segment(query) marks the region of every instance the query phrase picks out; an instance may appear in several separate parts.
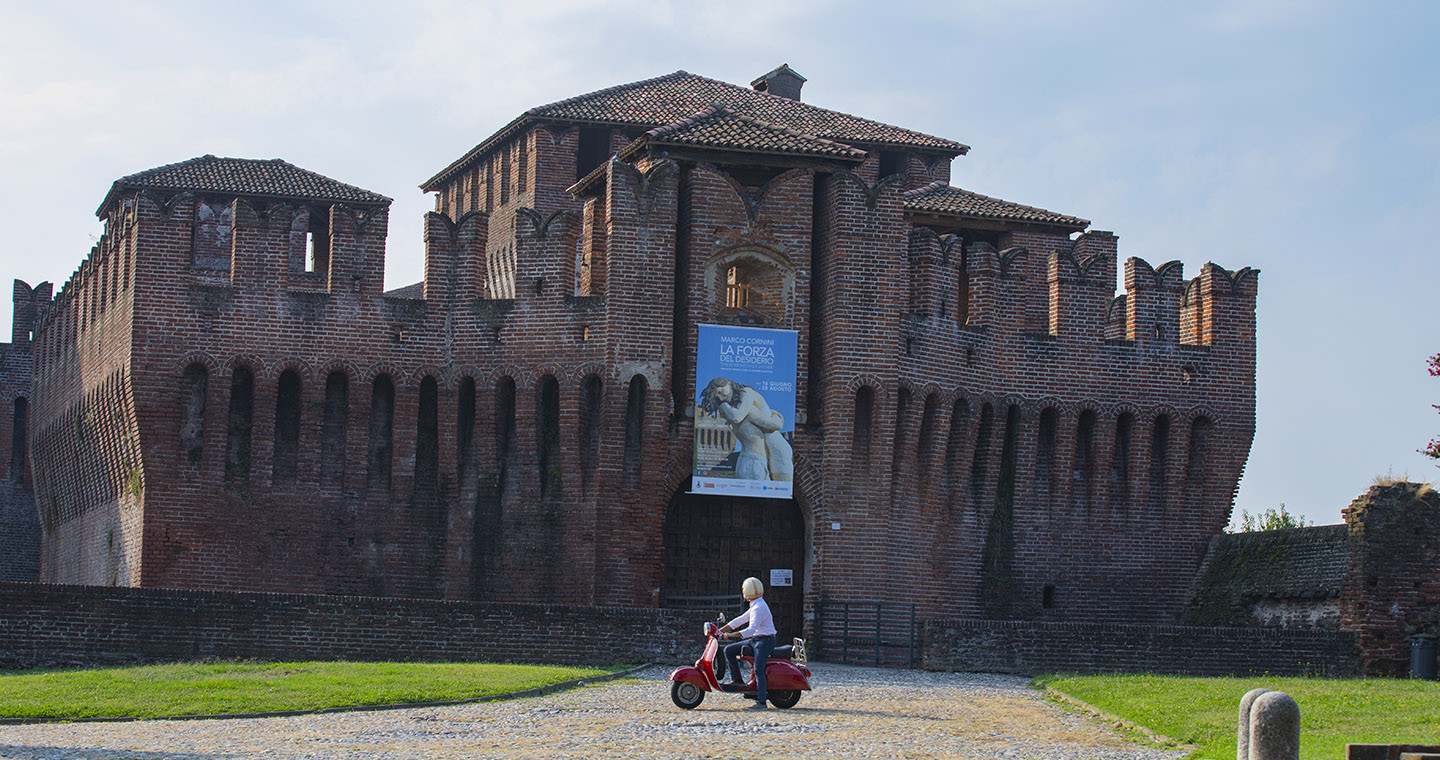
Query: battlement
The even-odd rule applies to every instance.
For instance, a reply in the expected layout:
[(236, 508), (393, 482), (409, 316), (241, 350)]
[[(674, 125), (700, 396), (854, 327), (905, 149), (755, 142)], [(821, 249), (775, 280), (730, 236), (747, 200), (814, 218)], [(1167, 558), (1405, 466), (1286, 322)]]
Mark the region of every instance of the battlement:
[[(1083, 342), (1114, 340), (1143, 344), (1178, 344), (1209, 347), (1218, 343), (1253, 344), (1258, 271), (1247, 267), (1234, 272), (1208, 262), (1194, 278), (1185, 281), (1181, 262), (1171, 261), (1156, 268), (1138, 257), (1125, 260), (1123, 293), (1115, 294), (1117, 238), (1107, 231), (1084, 232), (1065, 249), (1052, 250), (1044, 258), (1044, 270), (1037, 270), (1037, 252), (1021, 244), (1000, 249), (986, 241), (964, 246), (960, 235), (939, 233), (927, 227), (913, 227), (909, 236), (909, 310), (919, 319), (954, 320), (959, 326), (996, 334), (1041, 335)], [(1038, 301), (1047, 308), (1042, 328), (1031, 315)]]

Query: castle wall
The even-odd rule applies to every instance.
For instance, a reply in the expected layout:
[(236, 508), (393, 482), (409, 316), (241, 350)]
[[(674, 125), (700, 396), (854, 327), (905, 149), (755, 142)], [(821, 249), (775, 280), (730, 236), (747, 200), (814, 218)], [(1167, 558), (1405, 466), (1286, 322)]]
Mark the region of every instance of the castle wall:
[(33, 492), (27, 429), (30, 425), (31, 383), (33, 364), (31, 332), (37, 318), (50, 304), (52, 286), (47, 282), (33, 288), (17, 279), (14, 283), (14, 312), (11, 343), (0, 345), (0, 580), (35, 581), (39, 576), (40, 550), (40, 524)]
[[(580, 200), (563, 191), (574, 181), (580, 132), (549, 125), (525, 131), (442, 188), (426, 224), (426, 277), (419, 287), (381, 293), (387, 209), (131, 192), (111, 208), (106, 238), (65, 287), (40, 331), (35, 472), (47, 532), (43, 579), (56, 582), (651, 606), (664, 582), (665, 507), (688, 479), (697, 324), (724, 321), (794, 329), (800, 334), (799, 423), (795, 435), (797, 499), (808, 522), (807, 602), (892, 597), (929, 616), (1168, 622), (1181, 610), (1208, 538), (1223, 529), (1253, 433), (1254, 275), (1207, 266), (1187, 286), (1177, 265), (1126, 261), (1124, 299), (1112, 293), (1118, 265), (1115, 236), (1015, 224), (992, 236), (1000, 246), (907, 221), (902, 192), (948, 173), (948, 165), (909, 162), (904, 182), (882, 182), (874, 155), (852, 171), (778, 167), (766, 173), (667, 157), (603, 163), (602, 185)], [(329, 260), (306, 272), (304, 237), (310, 214), (328, 214)], [(727, 269), (748, 277), (749, 303), (727, 305)], [(610, 147), (618, 151), (629, 137), (614, 129)]]

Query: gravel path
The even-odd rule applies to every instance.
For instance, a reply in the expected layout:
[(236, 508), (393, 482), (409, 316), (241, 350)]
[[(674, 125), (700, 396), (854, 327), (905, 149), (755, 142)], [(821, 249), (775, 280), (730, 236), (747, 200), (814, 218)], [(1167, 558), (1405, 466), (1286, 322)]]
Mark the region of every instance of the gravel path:
[(710, 694), (696, 710), (681, 711), (669, 701), (668, 668), (652, 667), (631, 678), (531, 699), (457, 706), (254, 719), (0, 726), (0, 758), (60, 760), (218, 760), (224, 758), (676, 758), (1041, 758), (1141, 760), (1178, 758), (1184, 754), (1129, 743), (1092, 718), (1068, 712), (1046, 702), (1019, 677), (875, 669), (812, 663), (814, 689), (791, 710), (742, 711), (750, 702), (732, 694)]

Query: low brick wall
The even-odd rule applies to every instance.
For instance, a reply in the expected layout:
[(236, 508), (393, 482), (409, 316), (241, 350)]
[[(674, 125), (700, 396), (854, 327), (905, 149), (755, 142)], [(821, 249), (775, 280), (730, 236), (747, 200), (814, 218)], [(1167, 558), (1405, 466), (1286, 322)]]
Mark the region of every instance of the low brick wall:
[(661, 610), (480, 603), (412, 599), (71, 586), (0, 582), (0, 669), (219, 659), (310, 660), (499, 661), (588, 664), (694, 660), (703, 644), (695, 614)]
[(920, 663), (928, 670), (1037, 674), (1043, 672), (1099, 673), (1120, 671), (1212, 675), (1244, 675), (1266, 672), (1277, 675), (1350, 675), (1359, 672), (1353, 655), (1355, 638), (1350, 632), (1288, 629), (1019, 622), (930, 621), (920, 628)]

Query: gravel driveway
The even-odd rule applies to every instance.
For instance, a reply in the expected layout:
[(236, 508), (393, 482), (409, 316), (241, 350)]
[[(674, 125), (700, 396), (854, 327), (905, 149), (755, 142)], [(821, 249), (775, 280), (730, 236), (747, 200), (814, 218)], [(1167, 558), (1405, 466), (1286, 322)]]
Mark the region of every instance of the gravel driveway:
[(790, 710), (742, 711), (751, 702), (730, 694), (710, 694), (695, 711), (681, 711), (670, 702), (666, 668), (650, 668), (630, 678), (531, 699), (443, 707), (253, 719), (0, 726), (0, 758), (100, 760), (257, 758), (677, 758), (1096, 758), (1127, 760), (1177, 758), (1185, 754), (1131, 744), (1094, 719), (1070, 713), (1044, 701), (1021, 677), (876, 669), (812, 663), (814, 689)]

